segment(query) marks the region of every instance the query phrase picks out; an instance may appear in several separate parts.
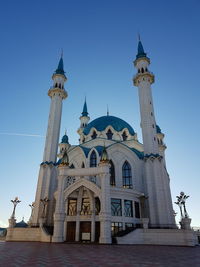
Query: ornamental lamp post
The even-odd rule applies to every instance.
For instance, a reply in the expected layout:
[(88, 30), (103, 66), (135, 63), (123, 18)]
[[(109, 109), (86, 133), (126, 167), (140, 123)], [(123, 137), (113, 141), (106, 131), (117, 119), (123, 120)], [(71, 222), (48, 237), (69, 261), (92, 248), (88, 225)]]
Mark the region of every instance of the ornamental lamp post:
[(31, 213), (29, 221), (29, 224), (31, 224), (32, 217), (33, 213), (33, 209), (34, 209), (35, 202), (32, 202), (32, 204), (29, 204), (29, 206), (31, 209)]
[(19, 197), (15, 197), (15, 199), (10, 201), (12, 202), (14, 206), (13, 211), (11, 217), (13, 219), (15, 219), (15, 212), (17, 204), (19, 204), (21, 201), (17, 198)]

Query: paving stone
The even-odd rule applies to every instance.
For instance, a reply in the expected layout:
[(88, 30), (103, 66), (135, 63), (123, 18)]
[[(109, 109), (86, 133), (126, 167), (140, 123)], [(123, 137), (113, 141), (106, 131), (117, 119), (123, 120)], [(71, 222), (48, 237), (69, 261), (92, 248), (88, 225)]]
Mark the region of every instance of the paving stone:
[(55, 244), (32, 242), (0, 242), (0, 267), (59, 267), (136, 267), (180, 267), (185, 266), (200, 267), (200, 246), (196, 247), (186, 247), (164, 246), (130, 245), (105, 245), (83, 244)]

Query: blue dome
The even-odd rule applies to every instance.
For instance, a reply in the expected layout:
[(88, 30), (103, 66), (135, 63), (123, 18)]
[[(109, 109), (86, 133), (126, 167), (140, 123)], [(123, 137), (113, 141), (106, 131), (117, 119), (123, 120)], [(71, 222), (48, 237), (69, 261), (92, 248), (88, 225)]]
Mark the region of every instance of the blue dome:
[(15, 227), (16, 227), (19, 228), (17, 227), (24, 228), (28, 227), (28, 226), (27, 222), (26, 224), (25, 221), (22, 219), (23, 220), (18, 223), (16, 223)]
[(86, 135), (90, 133), (91, 128), (95, 128), (98, 131), (102, 131), (106, 129), (108, 125), (109, 126), (112, 126), (117, 132), (121, 131), (126, 128), (127, 128), (130, 134), (132, 135), (136, 134), (135, 133), (133, 129), (128, 123), (121, 119), (114, 116), (103, 116), (96, 119), (89, 123), (85, 129), (84, 129), (83, 133)]
[(68, 144), (68, 136), (65, 134), (62, 138), (62, 139), (61, 143)]
[(162, 133), (161, 130), (161, 129), (157, 124), (156, 127), (156, 132), (158, 133)]

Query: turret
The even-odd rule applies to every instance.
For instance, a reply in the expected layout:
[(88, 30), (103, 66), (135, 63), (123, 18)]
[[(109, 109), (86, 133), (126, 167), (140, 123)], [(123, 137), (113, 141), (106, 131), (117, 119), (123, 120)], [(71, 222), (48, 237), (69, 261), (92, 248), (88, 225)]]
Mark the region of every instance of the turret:
[(165, 136), (163, 132), (162, 134), (161, 128), (157, 125), (156, 124), (157, 139), (159, 150), (160, 155), (164, 157), (163, 158), (165, 157), (164, 153), (166, 148), (167, 148), (164, 142), (164, 136)]
[(60, 158), (62, 158), (66, 150), (67, 151), (69, 149), (70, 145), (68, 139), (68, 137), (65, 131), (64, 137), (63, 135), (60, 145), (59, 143), (59, 148), (60, 150), (58, 156)]
[(87, 126), (90, 119), (89, 115), (88, 117), (87, 105), (86, 100), (85, 98), (84, 107), (83, 105), (83, 110), (79, 119), (80, 119), (80, 126), (78, 130), (79, 131), (77, 131), (80, 136), (80, 140), (79, 140), (81, 144), (83, 142), (82, 137), (83, 139), (82, 133), (85, 127)]

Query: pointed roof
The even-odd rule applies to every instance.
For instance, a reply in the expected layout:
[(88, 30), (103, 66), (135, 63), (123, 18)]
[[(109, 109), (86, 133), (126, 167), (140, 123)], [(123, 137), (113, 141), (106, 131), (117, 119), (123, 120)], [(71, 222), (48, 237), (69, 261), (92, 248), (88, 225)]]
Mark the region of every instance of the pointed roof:
[(68, 139), (68, 137), (65, 131), (65, 134), (62, 138), (62, 139), (61, 143), (65, 144), (69, 144)]
[(146, 52), (145, 54), (144, 49), (141, 41), (139, 38), (138, 47), (138, 53), (137, 51), (136, 59), (144, 57), (146, 57)]
[(61, 58), (60, 58), (58, 66), (55, 72), (57, 74), (61, 74), (65, 76), (64, 66), (63, 59), (63, 58), (61, 54)]
[(83, 116), (88, 116), (87, 106), (86, 99), (85, 100), (83, 108), (82, 115)]

